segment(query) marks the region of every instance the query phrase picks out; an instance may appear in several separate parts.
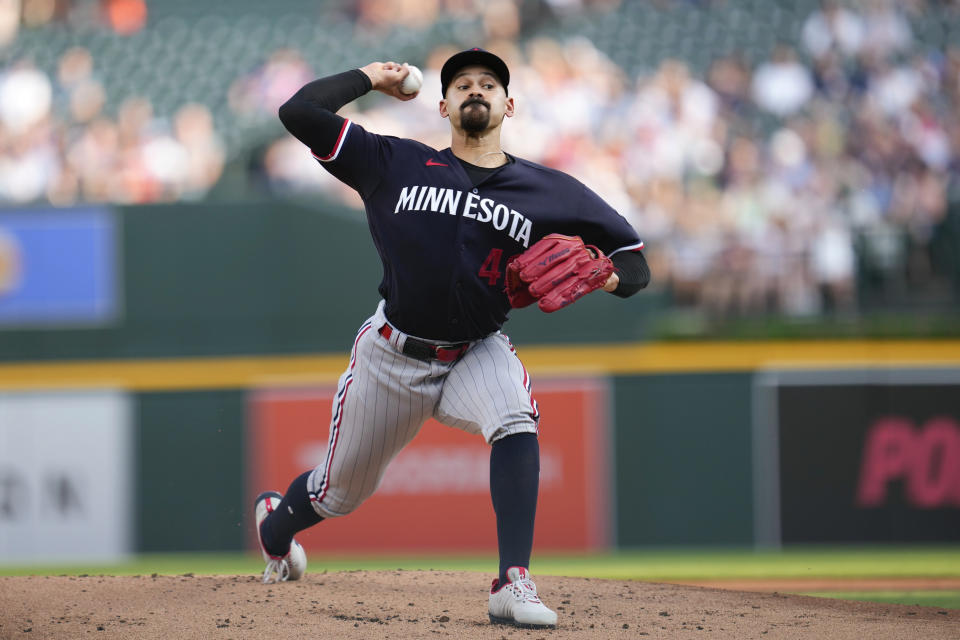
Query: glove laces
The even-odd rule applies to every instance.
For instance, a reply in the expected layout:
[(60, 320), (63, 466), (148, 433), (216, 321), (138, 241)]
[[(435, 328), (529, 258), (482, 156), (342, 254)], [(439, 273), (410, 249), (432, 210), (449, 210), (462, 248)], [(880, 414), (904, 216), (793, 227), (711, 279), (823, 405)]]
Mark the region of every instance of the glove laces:
[(287, 581), (290, 573), (289, 561), (285, 558), (272, 558), (268, 561), (263, 575), (262, 583), (267, 584), (272, 582), (277, 583)]

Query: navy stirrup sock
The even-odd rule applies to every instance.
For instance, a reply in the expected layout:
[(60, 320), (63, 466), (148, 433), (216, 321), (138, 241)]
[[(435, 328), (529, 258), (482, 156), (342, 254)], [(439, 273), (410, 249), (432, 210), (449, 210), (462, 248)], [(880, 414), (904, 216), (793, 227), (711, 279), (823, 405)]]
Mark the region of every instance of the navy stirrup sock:
[(507, 581), (506, 572), (509, 567), (518, 566), (528, 568), (533, 542), (534, 525), (540, 472), (539, 446), (536, 433), (522, 433), (504, 437), (492, 444), (490, 462), (490, 489), (497, 522), (497, 533), (500, 557), (499, 577), (501, 585)]
[(275, 556), (283, 556), (287, 554), (292, 540), (296, 533), (320, 522), (324, 519), (317, 514), (312, 505), (307, 488), (307, 479), (312, 471), (308, 471), (294, 479), (277, 508), (265, 518), (260, 527), (260, 533), (263, 544), (268, 553)]

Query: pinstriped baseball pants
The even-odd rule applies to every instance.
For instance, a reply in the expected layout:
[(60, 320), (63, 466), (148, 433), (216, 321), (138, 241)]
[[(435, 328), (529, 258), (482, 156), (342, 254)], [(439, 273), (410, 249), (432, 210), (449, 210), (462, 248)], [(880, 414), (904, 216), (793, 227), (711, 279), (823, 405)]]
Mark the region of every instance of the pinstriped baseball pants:
[(401, 350), (406, 336), (393, 326), (389, 341), (378, 330), (387, 322), (381, 301), (375, 314), (360, 327), (352, 350), (348, 368), (340, 378), (333, 405), (326, 458), (308, 477), (307, 487), (316, 513), (325, 518), (342, 516), (351, 512), (375, 492), (389, 463), (416, 435), (425, 421), (431, 417), (446, 425), (483, 436), (488, 443), (516, 433), (537, 432), (539, 413), (531, 392), (530, 378), (506, 335), (497, 332), (472, 343), (464, 355), (454, 362), (422, 361), (403, 354)]

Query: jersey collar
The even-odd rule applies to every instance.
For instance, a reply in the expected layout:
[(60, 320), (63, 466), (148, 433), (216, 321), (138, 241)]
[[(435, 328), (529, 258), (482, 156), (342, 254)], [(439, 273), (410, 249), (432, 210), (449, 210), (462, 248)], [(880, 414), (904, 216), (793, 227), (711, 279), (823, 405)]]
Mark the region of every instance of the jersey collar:
[(516, 158), (508, 153), (504, 152), (508, 159), (506, 164), (498, 168), (500, 170), (491, 172), (475, 185), (471, 181), (462, 164), (460, 159), (453, 153), (452, 148), (448, 147), (439, 153), (450, 165), (457, 174), (463, 183), (469, 188), (474, 188), (486, 182), (494, 176), (499, 175), (517, 162)]

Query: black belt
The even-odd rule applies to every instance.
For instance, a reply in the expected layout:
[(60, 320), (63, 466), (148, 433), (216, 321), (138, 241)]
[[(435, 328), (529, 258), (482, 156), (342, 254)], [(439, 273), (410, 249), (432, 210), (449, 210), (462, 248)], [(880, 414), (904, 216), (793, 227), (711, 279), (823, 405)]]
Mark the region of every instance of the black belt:
[[(443, 362), (453, 362), (463, 355), (470, 346), (470, 342), (447, 345), (437, 345), (408, 336), (405, 341), (402, 349), (402, 353), (411, 357), (424, 361), (437, 360)], [(388, 342), (393, 332), (389, 324), (384, 324), (378, 331)]]

